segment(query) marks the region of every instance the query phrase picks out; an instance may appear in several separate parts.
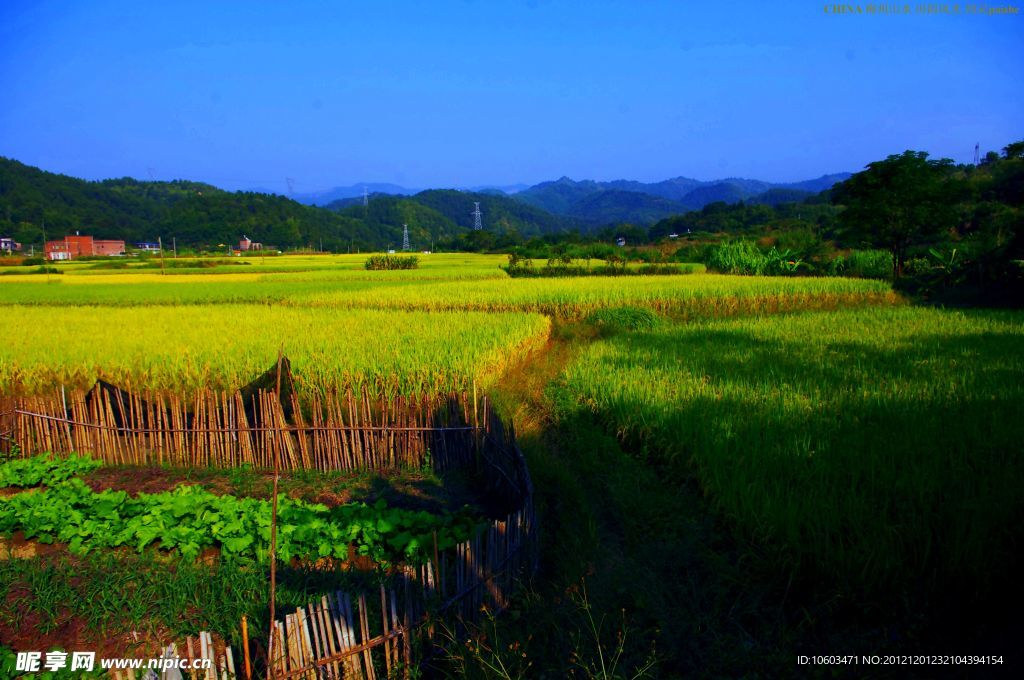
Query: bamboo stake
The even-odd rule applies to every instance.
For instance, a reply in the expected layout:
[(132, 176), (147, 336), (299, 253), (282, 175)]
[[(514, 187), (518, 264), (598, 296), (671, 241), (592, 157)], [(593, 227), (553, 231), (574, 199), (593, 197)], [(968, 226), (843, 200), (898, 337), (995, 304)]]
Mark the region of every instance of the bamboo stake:
[[(269, 610), (271, 626), (270, 639), (268, 646), (268, 672), (272, 678), (274, 673), (270, 670), (273, 647), (273, 628), (275, 621), (276, 575), (276, 548), (278, 492), (279, 480), (279, 456), (277, 447), (273, 448), (274, 467), (271, 527), (271, 540), (269, 556), (270, 560), (270, 595)], [(279, 350), (277, 369), (277, 383), (276, 387), (278, 394), (280, 389), (281, 369), (283, 350)]]
[[(364, 643), (369, 642), (371, 638), (369, 630), (368, 617), (365, 593), (360, 592), (357, 600), (362, 641)], [(368, 647), (364, 652), (366, 675), (369, 680), (375, 680), (376, 676), (372, 656), (372, 649)]]
[(251, 670), (247, 617), (244, 613), (241, 618), (241, 630), (243, 646), (244, 666), (246, 680), (251, 680)]

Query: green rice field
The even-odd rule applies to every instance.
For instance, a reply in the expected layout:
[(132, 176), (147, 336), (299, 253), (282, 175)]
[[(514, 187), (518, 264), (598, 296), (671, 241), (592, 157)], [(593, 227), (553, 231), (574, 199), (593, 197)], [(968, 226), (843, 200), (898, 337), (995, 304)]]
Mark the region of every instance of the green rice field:
[(564, 374), (569, 390), (640, 455), (683, 479), (693, 475), (706, 495), (727, 520), (785, 570), (861, 594), (950, 587), (986, 591), (996, 586), (1016, 560), (1024, 483), (1020, 422), (1024, 422), (1024, 314), (1017, 312), (965, 312), (903, 307), (846, 310), (704, 321), (615, 336), (594, 342)]

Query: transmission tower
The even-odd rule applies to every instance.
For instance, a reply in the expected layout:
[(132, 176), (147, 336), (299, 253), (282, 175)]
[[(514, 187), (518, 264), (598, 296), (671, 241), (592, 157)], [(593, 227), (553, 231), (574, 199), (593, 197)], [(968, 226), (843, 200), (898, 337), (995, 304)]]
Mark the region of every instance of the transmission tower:
[(474, 202), (475, 209), (472, 214), (474, 218), (473, 230), (483, 230), (482, 219), (482, 215), (479, 202)]
[(980, 161), (980, 143), (976, 143), (974, 151), (974, 164), (975, 166), (979, 165)]
[(285, 179), (288, 190), (289, 195), (294, 194), (294, 186), (295, 180), (291, 177), (286, 177)]
[(407, 224), (403, 224), (403, 240), (402, 251), (410, 251), (410, 245), (409, 234)]
[(368, 206), (368, 193), (367, 188), (364, 184), (362, 198), (362, 204), (364, 207)]

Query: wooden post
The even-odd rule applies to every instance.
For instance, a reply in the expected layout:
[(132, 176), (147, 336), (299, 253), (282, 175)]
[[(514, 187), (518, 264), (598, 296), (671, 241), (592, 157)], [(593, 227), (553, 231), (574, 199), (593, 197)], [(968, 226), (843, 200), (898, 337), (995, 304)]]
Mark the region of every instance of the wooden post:
[(241, 628), (244, 657), (244, 664), (246, 680), (251, 680), (251, 673), (250, 656), (247, 619), (246, 615), (243, 615), (241, 619)]
[[(275, 441), (273, 445), (273, 467), (274, 475), (273, 479), (271, 529), (271, 539), (269, 555), (270, 563), (270, 600), (269, 604), (270, 626), (267, 657), (268, 678), (273, 678), (274, 673), (273, 664), (273, 646), (275, 627), (276, 568), (276, 540), (279, 473), (279, 443)], [(280, 399), (281, 370), (283, 354), (283, 347), (279, 352), (277, 366), (277, 377), (275, 395), (278, 400)]]

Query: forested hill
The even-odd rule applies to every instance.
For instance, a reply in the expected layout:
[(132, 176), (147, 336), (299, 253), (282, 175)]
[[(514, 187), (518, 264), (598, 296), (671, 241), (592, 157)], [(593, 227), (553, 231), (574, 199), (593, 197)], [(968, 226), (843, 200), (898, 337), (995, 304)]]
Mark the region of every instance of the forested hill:
[(570, 218), (560, 217), (502, 195), (498, 195), (450, 190), (428, 190), (409, 197), (375, 194), (370, 197), (367, 206), (363, 206), (361, 198), (337, 201), (326, 206), (349, 218), (361, 220), (373, 231), (386, 235), (388, 245), (401, 244), (401, 225), (408, 224), (413, 249), (433, 248), (438, 242), (447, 242), (472, 230), (474, 202), (479, 202), (485, 231), (495, 236), (530, 237), (576, 229), (581, 224)]
[(336, 251), (378, 249), (401, 243), (401, 224), (408, 223), (421, 244), (434, 239), (452, 238), (467, 228), (416, 202), (404, 210), (390, 210), (383, 204), (366, 218), (359, 211), (349, 215), (301, 204), (283, 196), (251, 192), (227, 192), (206, 184), (186, 181), (142, 182), (130, 178), (92, 182), (48, 172), (8, 159), (0, 157), (0, 236), (11, 237), (24, 244), (41, 244), (45, 237), (52, 239), (79, 231), (98, 237), (122, 239), (129, 242), (176, 239), (178, 246), (215, 248), (237, 243), (243, 234), (256, 241), (282, 248), (306, 247)]
[(336, 202), (330, 209), (304, 205), (283, 196), (252, 192), (228, 192), (206, 184), (186, 181), (144, 182), (128, 178), (92, 182), (49, 172), (0, 157), (0, 236), (11, 237), (24, 244), (41, 244), (45, 237), (53, 239), (78, 231), (102, 238), (116, 238), (131, 242), (176, 239), (178, 246), (212, 248), (236, 244), (242, 236), (284, 249), (302, 247), (335, 251), (376, 249), (401, 246), (403, 224), (408, 224), (414, 249), (425, 249), (444, 243), (451, 244), (473, 228), (473, 201), (480, 201), (485, 228), (490, 234), (528, 237), (568, 230), (579, 225), (574, 219), (557, 216), (502, 195), (442, 190), (425, 191), (413, 197), (374, 195), (366, 208), (351, 201)]
[(411, 199), (442, 214), (459, 226), (470, 230), (473, 225), (474, 202), (479, 202), (485, 228), (500, 233), (514, 232), (527, 237), (576, 229), (582, 224), (576, 219), (556, 215), (502, 194), (445, 190), (427, 190), (414, 195)]

